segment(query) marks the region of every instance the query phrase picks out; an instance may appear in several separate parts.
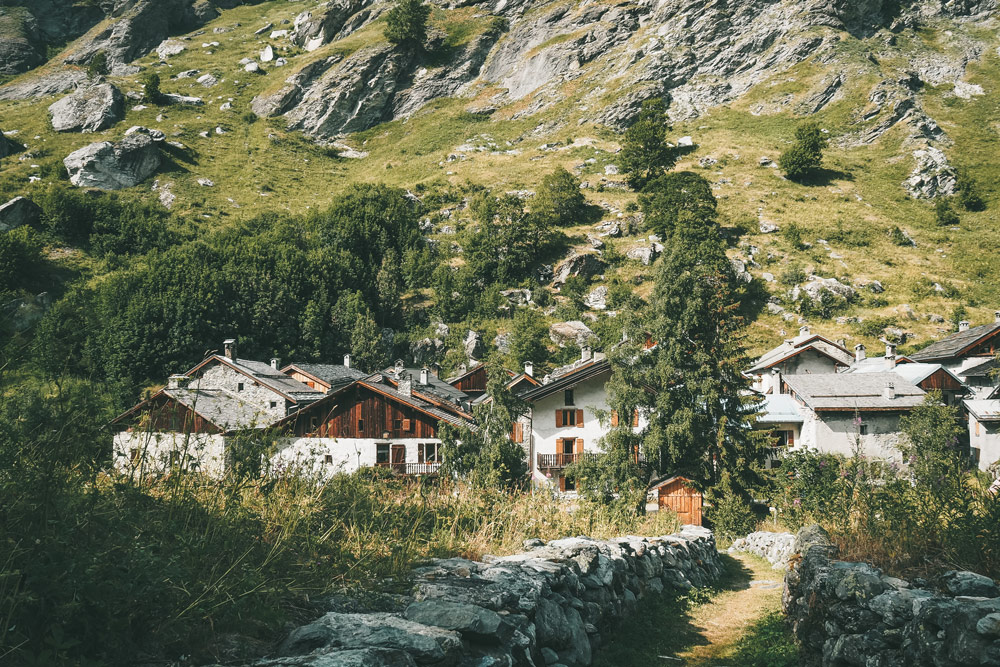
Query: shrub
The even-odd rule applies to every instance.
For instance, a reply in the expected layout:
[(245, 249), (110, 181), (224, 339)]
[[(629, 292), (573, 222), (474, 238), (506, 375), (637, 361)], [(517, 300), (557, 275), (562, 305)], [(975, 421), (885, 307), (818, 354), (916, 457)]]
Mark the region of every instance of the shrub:
[(107, 75), (109, 71), (107, 55), (104, 50), (99, 50), (92, 58), (87, 67), (87, 71), (88, 77), (94, 78), (94, 77)]
[(420, 46), (426, 38), (427, 21), (431, 11), (430, 5), (423, 4), (420, 0), (399, 0), (387, 14), (384, 35), (387, 40), (393, 44), (415, 48)]
[(893, 226), (888, 232), (888, 236), (890, 240), (894, 245), (904, 247), (913, 246), (914, 244), (913, 240), (897, 226)]
[(781, 233), (782, 237), (795, 249), (801, 249), (804, 247), (802, 238), (803, 230), (794, 222), (786, 225), (782, 228)]
[(566, 170), (560, 167), (545, 176), (537, 190), (536, 196), (531, 200), (531, 208), (532, 214), (548, 218), (554, 226), (568, 226), (582, 223), (586, 217), (588, 207), (587, 202), (580, 188), (580, 181)]
[(957, 226), (960, 222), (960, 218), (951, 207), (949, 200), (945, 198), (939, 198), (935, 205), (935, 215), (938, 226)]
[(783, 271), (778, 275), (778, 282), (783, 285), (790, 287), (792, 287), (805, 281), (807, 277), (800, 264), (791, 264)]
[(872, 316), (855, 325), (855, 329), (859, 335), (871, 338), (880, 338), (884, 333), (886, 328), (896, 326), (897, 324), (896, 319), (892, 317), (882, 316)]
[(713, 500), (713, 505), (706, 514), (711, 523), (716, 535), (728, 540), (733, 540), (753, 532), (756, 528), (758, 519), (748, 504), (735, 494), (727, 494)]
[(139, 80), (144, 89), (144, 99), (151, 103), (156, 104), (161, 100), (162, 95), (160, 89), (160, 77), (156, 72), (146, 71)]
[(798, 127), (795, 134), (796, 142), (779, 156), (779, 165), (785, 175), (792, 180), (800, 180), (821, 167), (822, 153), (827, 145), (827, 138), (816, 123), (810, 122)]
[(956, 187), (956, 200), (963, 209), (974, 212), (982, 211), (986, 209), (986, 203), (980, 194), (977, 182), (963, 171), (957, 172)]

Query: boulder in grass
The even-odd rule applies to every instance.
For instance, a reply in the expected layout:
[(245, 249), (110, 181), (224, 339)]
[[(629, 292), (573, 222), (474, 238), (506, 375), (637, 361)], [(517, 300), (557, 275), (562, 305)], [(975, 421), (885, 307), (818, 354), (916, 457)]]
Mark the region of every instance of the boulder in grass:
[(159, 151), (148, 133), (136, 132), (117, 142), (100, 142), (88, 145), (70, 154), (64, 160), (72, 184), (81, 187), (91, 187), (103, 190), (117, 190), (135, 186), (153, 174), (160, 164), (161, 159)]
[(9, 201), (4, 204), (0, 205), (0, 231), (7, 231), (25, 225), (29, 225), (37, 223), (40, 217), (41, 209), (29, 199), (19, 196)]
[(110, 128), (125, 117), (125, 102), (124, 97), (117, 87), (109, 83), (97, 85), (79, 88), (73, 93), (52, 104), (48, 109), (53, 128), (59, 132), (94, 132)]

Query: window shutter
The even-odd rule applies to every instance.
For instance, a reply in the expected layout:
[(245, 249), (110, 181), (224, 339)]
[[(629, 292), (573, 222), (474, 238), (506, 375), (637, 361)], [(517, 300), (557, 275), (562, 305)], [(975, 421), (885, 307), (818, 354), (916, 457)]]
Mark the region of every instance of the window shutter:
[(581, 438), (577, 438), (575, 442), (575, 454), (582, 454), (584, 451), (584, 440)]
[(408, 432), (411, 431), (412, 426), (411, 425), (412, 423), (410, 419), (403, 419), (402, 424), (402, 428), (404, 432)]
[(619, 423), (619, 421), (618, 414), (616, 410), (612, 410), (611, 413), (611, 426), (613, 427), (617, 427)]
[(794, 444), (794, 431), (790, 429), (787, 433), (787, 443), (789, 448), (793, 446)]
[(583, 410), (579, 408), (576, 412), (576, 426), (579, 428), (584, 428), (584, 423)]
[(561, 476), (559, 478), (559, 491), (564, 493), (565, 489), (565, 478)]
[(563, 417), (561, 410), (556, 410), (555, 413), (556, 427), (560, 427), (564, 426), (562, 417)]
[(638, 427), (639, 423), (639, 414), (638, 409), (635, 409), (633, 415), (633, 421), (632, 426), (634, 427)]

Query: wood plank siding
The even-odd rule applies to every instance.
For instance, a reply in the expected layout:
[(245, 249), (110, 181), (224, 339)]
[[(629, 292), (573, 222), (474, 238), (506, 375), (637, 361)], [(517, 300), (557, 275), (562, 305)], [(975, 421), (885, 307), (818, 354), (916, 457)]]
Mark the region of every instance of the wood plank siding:
[(356, 385), (335, 396), (303, 409), (296, 417), (294, 425), (294, 434), (301, 437), (357, 438), (380, 439), (387, 433), (391, 439), (416, 438), (437, 438), (437, 419), (393, 400), (368, 388)]
[(943, 369), (939, 369), (918, 384), (920, 388), (926, 391), (936, 390), (961, 392), (965, 388), (954, 377)]
[(221, 432), (219, 428), (173, 398), (164, 394), (160, 394), (151, 398), (146, 408), (121, 423), (131, 430), (137, 430), (155, 432), (168, 432), (216, 434)]
[(485, 392), (487, 388), (487, 370), (485, 365), (481, 365), (455, 381), (452, 385), (456, 388), (467, 393), (474, 392)]

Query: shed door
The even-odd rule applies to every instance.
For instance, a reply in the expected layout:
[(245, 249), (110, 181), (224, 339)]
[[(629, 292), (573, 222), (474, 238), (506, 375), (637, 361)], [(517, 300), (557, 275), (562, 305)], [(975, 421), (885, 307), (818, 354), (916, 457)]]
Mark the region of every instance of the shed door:
[(673, 510), (682, 524), (702, 525), (701, 511), (702, 507), (702, 498), (700, 493), (688, 486), (684, 480), (677, 480), (659, 490), (658, 504), (660, 508), (667, 508)]
[(393, 444), (391, 447), (391, 460), (393, 469), (400, 474), (405, 474), (406, 470), (405, 457), (405, 445), (399, 444)]

